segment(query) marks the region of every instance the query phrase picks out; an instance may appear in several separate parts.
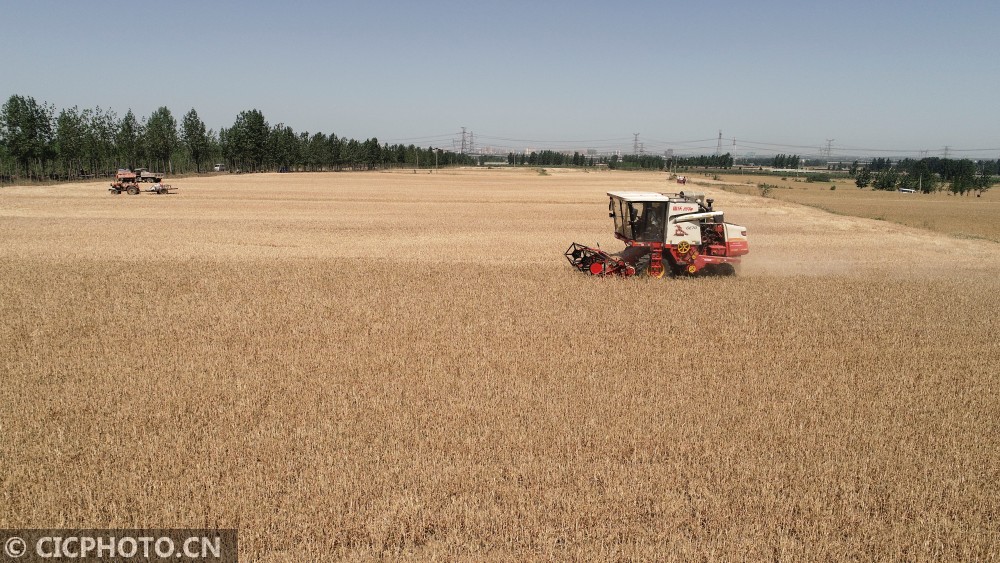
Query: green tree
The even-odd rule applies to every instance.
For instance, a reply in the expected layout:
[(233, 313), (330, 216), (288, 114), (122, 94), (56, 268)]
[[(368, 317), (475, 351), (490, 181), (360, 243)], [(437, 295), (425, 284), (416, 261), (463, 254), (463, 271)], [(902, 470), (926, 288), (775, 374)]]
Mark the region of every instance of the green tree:
[(166, 168), (168, 173), (173, 173), (171, 157), (178, 145), (177, 124), (169, 109), (165, 107), (160, 107), (152, 113), (145, 126), (144, 144), (153, 165), (162, 170)]
[(891, 191), (896, 189), (897, 184), (899, 177), (898, 171), (894, 168), (889, 167), (877, 172), (874, 177), (872, 186), (874, 190)]
[(75, 177), (82, 168), (82, 159), (84, 154), (85, 134), (86, 125), (77, 107), (61, 110), (56, 121), (56, 131), (55, 140), (58, 156), (64, 175), (68, 177)]
[(292, 165), (298, 161), (298, 140), (292, 128), (282, 124), (276, 124), (272, 130), (268, 139), (268, 146), (269, 160), (278, 166), (281, 171), (288, 171)]
[(976, 188), (977, 182), (975, 165), (969, 159), (964, 159), (957, 161), (953, 161), (950, 165), (950, 173), (951, 181), (949, 189), (953, 194), (960, 195), (964, 195), (970, 193)]
[(904, 169), (905, 173), (900, 175), (899, 187), (919, 191), (923, 193), (931, 193), (936, 190), (937, 184), (937, 177), (931, 170), (925, 158), (919, 161), (905, 160), (900, 163), (900, 167)]
[(979, 197), (985, 192), (992, 188), (994, 184), (994, 180), (991, 173), (991, 170), (987, 168), (982, 168), (975, 178), (974, 189), (977, 193), (977, 197)]
[(4, 144), (8, 154), (14, 159), (17, 165), (16, 170), (30, 176), (43, 176), (47, 163), (55, 154), (53, 143), (53, 125), (54, 105), (40, 104), (33, 98), (13, 95), (0, 108), (0, 141)]
[[(364, 158), (362, 147), (360, 143), (354, 139), (349, 139), (343, 142), (342, 155), (343, 160), (346, 165), (349, 165), (352, 170), (357, 169)], [(418, 159), (419, 152), (415, 151), (414, 159)], [(419, 165), (419, 161), (415, 164)]]
[(268, 148), (270, 133), (270, 127), (263, 114), (258, 110), (254, 109), (241, 112), (237, 117), (232, 127), (226, 131), (225, 138), (229, 157), (239, 168), (254, 171), (263, 170), (269, 157)]
[(201, 165), (207, 155), (209, 148), (209, 139), (204, 122), (200, 119), (195, 109), (193, 108), (182, 118), (181, 135), (181, 139), (187, 149), (189, 155), (195, 165), (196, 172), (201, 173)]
[[(364, 144), (364, 157), (366, 168), (370, 170), (376, 168), (382, 159), (381, 148), (377, 139), (373, 137), (373, 138), (366, 140)], [(428, 154), (426, 161), (428, 165), (433, 165), (433, 155)]]
[(339, 171), (343, 163), (342, 156), (343, 144), (342, 139), (338, 138), (335, 133), (331, 133), (326, 141), (329, 147), (326, 153), (329, 159), (327, 162), (330, 167), (330, 169)]
[(85, 122), (85, 159), (91, 172), (98, 173), (110, 173), (115, 165), (115, 139), (117, 127), (117, 116), (112, 110), (103, 110), (99, 106), (93, 110), (84, 110), (83, 115)]
[(115, 143), (117, 151), (117, 158), (119, 163), (130, 169), (136, 168), (142, 152), (141, 140), (144, 136), (143, 127), (137, 120), (130, 108), (123, 119), (119, 122), (115, 136)]
[(871, 171), (867, 168), (861, 168), (856, 174), (855, 179), (855, 183), (858, 188), (862, 189), (870, 185), (872, 179), (872, 175)]
[(213, 163), (222, 163), (224, 159), (221, 143), (218, 135), (214, 130), (209, 129), (206, 135), (207, 142), (206, 149), (206, 161)]
[(328, 153), (330, 145), (328, 144), (326, 135), (320, 132), (309, 137), (306, 146), (304, 157), (304, 162), (308, 170), (316, 171), (322, 170), (329, 159)]

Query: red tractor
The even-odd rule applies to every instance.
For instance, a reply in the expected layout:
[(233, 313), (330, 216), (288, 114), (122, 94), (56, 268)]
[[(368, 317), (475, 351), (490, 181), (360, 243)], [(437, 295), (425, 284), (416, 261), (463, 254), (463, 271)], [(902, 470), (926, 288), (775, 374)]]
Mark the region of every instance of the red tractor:
[(724, 222), (723, 212), (712, 209), (713, 200), (697, 193), (609, 192), (609, 215), (615, 222), (615, 237), (625, 242), (627, 248), (616, 256), (599, 249), (573, 243), (565, 254), (570, 263), (581, 271), (600, 276), (614, 275), (629, 276), (643, 273), (659, 278), (669, 272), (672, 276), (702, 274), (733, 275), (741, 256), (749, 252), (746, 227)]
[(109, 191), (116, 195), (126, 192), (130, 195), (136, 195), (140, 193), (136, 174), (130, 170), (120, 169), (116, 173), (115, 178), (115, 182), (111, 184)]

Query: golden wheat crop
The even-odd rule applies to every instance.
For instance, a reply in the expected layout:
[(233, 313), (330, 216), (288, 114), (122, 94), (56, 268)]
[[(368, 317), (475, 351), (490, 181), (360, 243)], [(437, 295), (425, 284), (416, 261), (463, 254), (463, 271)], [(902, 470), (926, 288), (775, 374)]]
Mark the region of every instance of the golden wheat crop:
[(249, 175), (177, 179), (178, 195), (110, 196), (100, 184), (0, 189), (0, 527), (237, 527), (245, 560), (294, 561), (334, 559), (495, 560), (830, 560), (990, 560), (1000, 549), (1000, 310), (1000, 247), (989, 241), (957, 239), (892, 223), (835, 215), (773, 199), (711, 191), (727, 219), (749, 227), (752, 249), (736, 278), (603, 280), (576, 273), (560, 255), (572, 240), (618, 250), (606, 212), (606, 190), (673, 190), (662, 174), (561, 171), (457, 170), (436, 172)]

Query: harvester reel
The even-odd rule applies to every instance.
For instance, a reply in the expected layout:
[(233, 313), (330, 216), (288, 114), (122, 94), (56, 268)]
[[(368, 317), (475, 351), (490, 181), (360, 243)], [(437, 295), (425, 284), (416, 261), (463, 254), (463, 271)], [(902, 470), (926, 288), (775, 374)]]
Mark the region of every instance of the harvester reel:
[(583, 272), (598, 276), (616, 275), (621, 276), (630, 276), (636, 273), (635, 268), (624, 260), (610, 255), (598, 248), (589, 247), (573, 242), (564, 255), (574, 267)]

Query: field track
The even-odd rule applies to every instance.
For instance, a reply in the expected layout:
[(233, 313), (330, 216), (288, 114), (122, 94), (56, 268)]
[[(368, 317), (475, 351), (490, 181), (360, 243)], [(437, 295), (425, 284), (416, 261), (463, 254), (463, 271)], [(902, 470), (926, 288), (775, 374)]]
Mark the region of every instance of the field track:
[(616, 251), (605, 191), (704, 189), (666, 183), (665, 174), (479, 169), (450, 171), (234, 175), (171, 180), (177, 195), (111, 196), (103, 183), (0, 188), (0, 527), (237, 527), (246, 560), (292, 561), (333, 557), (438, 559), (778, 559), (990, 560), (1000, 549), (1000, 245), (748, 195), (706, 189), (728, 220), (749, 227), (751, 251), (736, 278), (600, 280), (574, 272), (561, 255), (572, 240)]

